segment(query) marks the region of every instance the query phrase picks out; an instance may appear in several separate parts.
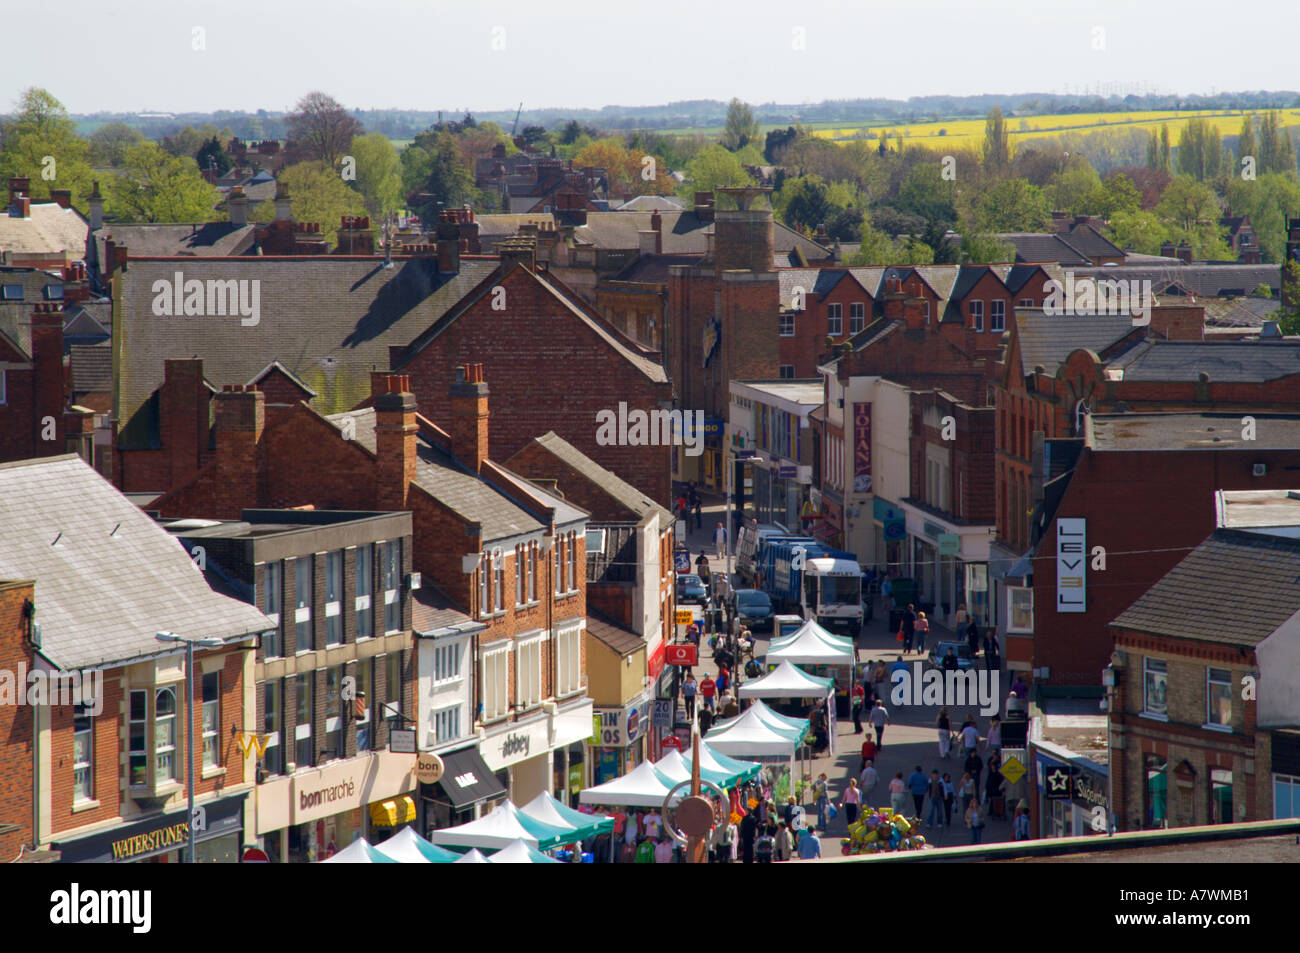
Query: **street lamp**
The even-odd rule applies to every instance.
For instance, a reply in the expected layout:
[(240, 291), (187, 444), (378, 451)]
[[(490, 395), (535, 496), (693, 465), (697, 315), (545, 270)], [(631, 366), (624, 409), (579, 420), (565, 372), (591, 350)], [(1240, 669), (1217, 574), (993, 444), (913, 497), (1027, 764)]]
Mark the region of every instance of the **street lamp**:
[(195, 644), (207, 648), (219, 648), (225, 645), (224, 641), (215, 637), (188, 639), (170, 632), (157, 632), (155, 637), (158, 641), (172, 643), (177, 642), (184, 643), (186, 648), (187, 716), (187, 776), (188, 824), (187, 863), (196, 864), (194, 828), (194, 790), (195, 784), (194, 761), (194, 721), (193, 717), (194, 697), (193, 665)]

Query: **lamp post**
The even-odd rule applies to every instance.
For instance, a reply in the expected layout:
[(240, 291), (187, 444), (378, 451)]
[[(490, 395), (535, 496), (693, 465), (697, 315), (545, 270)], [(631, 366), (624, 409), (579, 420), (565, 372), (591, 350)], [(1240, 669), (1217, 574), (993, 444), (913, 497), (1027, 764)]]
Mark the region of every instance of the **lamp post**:
[(177, 642), (184, 643), (186, 648), (187, 718), (187, 776), (186, 780), (188, 815), (187, 863), (196, 864), (194, 826), (194, 790), (195, 784), (194, 761), (194, 721), (193, 717), (194, 697), (194, 682), (193, 678), (194, 648), (195, 644), (207, 648), (219, 648), (225, 646), (223, 640), (213, 637), (194, 639), (187, 639), (170, 632), (158, 632), (155, 637), (158, 641), (172, 643)]

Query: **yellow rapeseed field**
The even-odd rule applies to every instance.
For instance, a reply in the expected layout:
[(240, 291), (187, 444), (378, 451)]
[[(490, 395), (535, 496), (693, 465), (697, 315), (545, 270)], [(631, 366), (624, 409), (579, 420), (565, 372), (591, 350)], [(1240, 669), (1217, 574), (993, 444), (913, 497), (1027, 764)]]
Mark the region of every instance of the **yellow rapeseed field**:
[[(1156, 129), (1168, 123), (1171, 143), (1176, 146), (1182, 128), (1189, 118), (1207, 119), (1224, 136), (1235, 136), (1240, 132), (1243, 114), (1239, 111), (1165, 111), (1083, 113), (1007, 118), (1006, 122), (1013, 149), (1017, 143), (1064, 133), (1086, 134), (1103, 130)], [(842, 143), (863, 137), (874, 141), (883, 129), (891, 140), (900, 134), (906, 144), (924, 146), (935, 149), (978, 149), (984, 140), (985, 119), (963, 119), (897, 124), (874, 124), (870, 126), (814, 130), (813, 135)], [(1283, 127), (1300, 124), (1300, 109), (1279, 110)]]

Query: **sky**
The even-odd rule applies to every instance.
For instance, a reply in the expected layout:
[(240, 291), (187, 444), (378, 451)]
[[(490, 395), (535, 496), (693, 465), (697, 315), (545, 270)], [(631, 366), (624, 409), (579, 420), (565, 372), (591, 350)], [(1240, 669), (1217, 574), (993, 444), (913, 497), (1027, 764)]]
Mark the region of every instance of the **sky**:
[(489, 110), (645, 105), (699, 99), (798, 104), (834, 99), (1033, 92), (1081, 93), (1101, 84), (1119, 84), (1119, 91), (1187, 94), (1300, 87), (1293, 49), (1300, 7), (1291, 0), (1227, 3), (1217, 0), (802, 0), (483, 0), (479, 2), (428, 0), (118, 0), (53, 0), (29, 11), (30, 43), (21, 40), (11, 15), (0, 61), (0, 112), (9, 112), (23, 87), (44, 86), (73, 113), (158, 111), (287, 110), (308, 90), (322, 89), (350, 108)]

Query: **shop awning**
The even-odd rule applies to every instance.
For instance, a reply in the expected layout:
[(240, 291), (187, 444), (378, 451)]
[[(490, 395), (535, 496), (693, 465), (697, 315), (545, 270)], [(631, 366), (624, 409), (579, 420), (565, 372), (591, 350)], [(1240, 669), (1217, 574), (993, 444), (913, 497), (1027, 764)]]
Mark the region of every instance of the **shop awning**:
[(403, 796), (398, 798), (372, 803), (370, 807), (370, 815), (372, 823), (379, 827), (395, 827), (415, 821), (417, 816), (414, 800), (409, 796)]
[(505, 795), (507, 791), (486, 764), (475, 746), (443, 755), (444, 773), (438, 785), (446, 795), (451, 805), (458, 810), (477, 802)]

